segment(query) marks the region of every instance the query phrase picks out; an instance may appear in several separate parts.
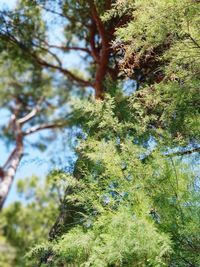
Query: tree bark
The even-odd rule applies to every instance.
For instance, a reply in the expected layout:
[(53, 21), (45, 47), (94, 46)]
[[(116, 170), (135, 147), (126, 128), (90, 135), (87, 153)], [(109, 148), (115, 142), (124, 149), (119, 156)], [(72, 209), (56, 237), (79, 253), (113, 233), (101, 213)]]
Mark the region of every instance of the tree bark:
[(90, 4), (91, 8), (91, 12), (93, 19), (96, 24), (96, 27), (98, 31), (99, 35), (101, 39), (102, 48), (101, 49), (98, 60), (98, 65), (96, 70), (94, 86), (96, 99), (103, 99), (104, 90), (103, 83), (105, 79), (109, 63), (110, 52), (110, 48), (109, 41), (105, 27), (98, 13), (95, 5), (93, 1), (92, 0)]
[(12, 185), (16, 172), (17, 168), (18, 168), (21, 158), (22, 157), (24, 148), (23, 147), (23, 138), (22, 134), (19, 134), (16, 139), (16, 146), (9, 158), (9, 159), (6, 164), (5, 168), (3, 168), (3, 175), (1, 176), (0, 189), (0, 210), (2, 210), (4, 204)]

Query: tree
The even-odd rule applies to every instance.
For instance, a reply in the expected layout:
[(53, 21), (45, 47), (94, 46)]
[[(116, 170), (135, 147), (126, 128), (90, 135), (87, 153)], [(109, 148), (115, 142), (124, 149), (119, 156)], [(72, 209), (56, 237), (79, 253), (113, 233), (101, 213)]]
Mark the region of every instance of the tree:
[[(103, 85), (106, 75), (115, 80), (119, 71), (115, 60), (115, 56), (111, 44), (116, 25), (122, 25), (126, 22), (128, 18), (116, 19), (108, 23), (103, 23), (100, 15), (111, 7), (112, 1), (98, 1), (98, 3), (94, 1), (55, 1), (54, 5), (51, 1), (26, 1), (20, 2), (17, 8), (14, 12), (2, 12), (1, 38), (12, 47), (21, 48), (26, 56), (31, 56), (33, 60), (45, 68), (57, 70), (69, 79), (76, 85), (80, 87), (92, 87), (97, 98), (103, 97), (104, 87)], [(63, 44), (57, 43), (52, 45), (48, 39), (48, 32), (43, 29), (48, 28), (48, 22), (46, 22), (40, 14), (39, 10), (56, 16), (56, 21), (62, 19), (59, 26), (63, 28), (64, 38)], [(63, 53), (69, 54), (71, 52), (78, 53), (82, 53), (85, 61), (86, 70), (90, 77), (86, 77), (64, 67), (63, 61), (59, 54), (63, 55)], [(50, 60), (40, 54), (45, 52), (52, 58)], [(30, 19), (32, 25), (26, 23)], [(30, 37), (30, 29), (33, 30)], [(40, 23), (36, 22), (39, 18)], [(26, 26), (22, 29), (20, 26)]]
[[(62, 124), (59, 118), (50, 123), (45, 122), (53, 115), (53, 111), (48, 114), (49, 110), (55, 109), (66, 102), (70, 91), (77, 92), (77, 88), (81, 88), (92, 87), (95, 92), (96, 98), (102, 98), (104, 91), (104, 83), (107, 76), (113, 80), (117, 79), (118, 69), (111, 43), (116, 24), (121, 26), (126, 22), (128, 18), (117, 20), (104, 24), (101, 19), (100, 15), (106, 10), (110, 8), (112, 2), (104, 1), (97, 3), (90, 1), (81, 1), (77, 3), (73, 1), (55, 1), (55, 6), (49, 1), (25, 1), (23, 0), (18, 2), (16, 9), (12, 11), (5, 10), (1, 11), (1, 23), (0, 30), (2, 63), (4, 63), (2, 73), (3, 79), (7, 78), (4, 85), (1, 90), (3, 102), (1, 107), (9, 110), (11, 117), (10, 121), (4, 129), (3, 135), (11, 137), (15, 140), (15, 148), (1, 169), (0, 206), (2, 208), (11, 186), (16, 170), (24, 151), (24, 137), (37, 131), (44, 129), (60, 127)], [(48, 23), (44, 18), (43, 13), (55, 14), (57, 20), (63, 18), (59, 26), (63, 28), (65, 41), (61, 44), (59, 43), (51, 44), (49, 40)], [(72, 51), (74, 53), (80, 53), (84, 54), (85, 66), (85, 71), (80, 74), (66, 68), (63, 61), (64, 54), (68, 54)], [(28, 127), (27, 123), (37, 122), (37, 119), (41, 123), (23, 131), (21, 127)], [(58, 72), (64, 76), (62, 80), (58, 82)], [(56, 104), (51, 104), (58, 95), (60, 97)], [(59, 84), (60, 90), (55, 88), (55, 83)], [(69, 87), (63, 90), (63, 85)], [(8, 96), (8, 86), (11, 88)]]
[[(35, 33), (41, 36), (45, 34), (40, 17), (40, 13), (37, 8), (21, 10), (19, 6), (13, 15), (12, 22), (10, 17), (3, 11), (1, 30), (7, 32), (2, 36), (1, 51), (1, 71), (0, 76), (2, 81), (0, 91), (1, 99), (0, 103), (1, 111), (6, 113), (11, 119), (5, 120), (4, 125), (1, 125), (1, 137), (8, 147), (14, 147), (4, 164), (0, 170), (0, 208), (1, 210), (11, 187), (18, 166), (24, 154), (24, 150), (27, 145), (25, 141), (29, 135), (47, 129), (53, 129), (62, 127), (66, 124), (67, 114), (65, 109), (66, 99), (70, 93), (67, 90), (63, 91), (63, 84), (59, 82), (59, 89), (56, 85), (56, 78), (52, 78), (52, 73), (44, 71), (37, 62), (27, 55), (25, 48), (26, 44), (33, 42)], [(40, 140), (34, 145), (43, 150), (45, 147), (45, 140)], [(24, 38), (23, 41), (25, 44), (20, 43), (20, 48), (16, 44), (20, 38)], [(20, 18), (22, 22), (23, 29), (19, 27)], [(25, 16), (29, 16), (28, 23)]]
[[(1, 133), (4, 142), (11, 147), (14, 147), (1, 169), (0, 196), (0, 207), (2, 208), (11, 186), (18, 166), (24, 153), (25, 139), (30, 135), (45, 129), (53, 129), (63, 127), (66, 123), (66, 113), (62, 107), (64, 107), (66, 96), (67, 98), (68, 93), (59, 93), (62, 88), (58, 89), (52, 86), (53, 81), (48, 74), (44, 73), (38, 65), (31, 62), (27, 59), (19, 58), (19, 56), (15, 55), (16, 59), (10, 59), (9, 56), (5, 51), (1, 57), (1, 76), (2, 84), (0, 89), (1, 99), (0, 104), (2, 110), (6, 111), (10, 119), (5, 121), (5, 125), (1, 125)], [(45, 148), (45, 140), (35, 144), (41, 149)], [(56, 97), (59, 94), (61, 95), (56, 99)]]
[[(111, 2), (97, 1), (68, 1), (56, 3), (56, 8), (52, 12), (67, 20), (65, 28), (69, 42), (64, 46), (55, 46), (41, 40), (39, 51), (33, 53), (35, 47), (28, 42), (27, 54), (31, 55), (32, 60), (42, 67), (59, 71), (71, 81), (71, 92), (79, 91), (88, 86), (93, 86), (97, 100), (83, 100), (71, 106), (71, 119), (80, 130), (76, 152), (78, 158), (74, 166), (74, 171), (66, 178), (64, 194), (60, 204), (60, 213), (50, 231), (49, 236), (50, 240), (34, 246), (27, 255), (29, 265), (50, 266), (183, 266), (199, 266), (199, 177), (193, 167), (199, 161), (195, 157), (199, 151), (199, 46), (198, 42), (199, 30), (199, 3), (195, 1), (171, 1), (163, 0), (145, 1), (120, 0)], [(47, 56), (50, 48), (75, 51), (89, 49), (89, 57), (85, 58), (86, 73), (82, 76), (64, 67), (49, 63)], [(123, 90), (125, 77), (135, 81), (136, 85), (128, 97)], [(44, 9), (49, 11), (48, 1), (33, 3), (34, 8), (42, 4)], [(20, 42), (16, 41), (14, 45), (18, 50)], [(95, 33), (91, 32), (91, 25), (95, 27)], [(43, 46), (46, 52), (40, 55)], [(26, 4), (28, 8), (31, 3), (27, 0)]]
[[(112, 92), (114, 98), (106, 98), (103, 102), (97, 101), (93, 104), (83, 103), (78, 113), (84, 133), (82, 141), (78, 149), (79, 160), (77, 161), (72, 185), (73, 190), (67, 191), (65, 205), (66, 217), (64, 211), (60, 214), (62, 227), (56, 223), (57, 230), (52, 242), (34, 248), (30, 255), (43, 260), (43, 265), (61, 266), (69, 264), (89, 266), (199, 266), (199, 241), (197, 237), (199, 232), (198, 200), (199, 196), (199, 177), (192, 173), (190, 156), (199, 152), (199, 78), (198, 35), (199, 6), (197, 2), (187, 1), (155, 1), (151, 2), (143, 1), (118, 1), (116, 6), (104, 16), (104, 20), (128, 12), (129, 16), (132, 11), (132, 20), (124, 27), (117, 30), (116, 48), (125, 52), (125, 56), (120, 67), (135, 77), (138, 83), (137, 90), (128, 98), (120, 91), (119, 86), (107, 83), (107, 91)], [(145, 244), (150, 244), (152, 255), (146, 247)], [(136, 227), (138, 223), (143, 225), (142, 231)], [(71, 208), (75, 206), (75, 213), (70, 213)], [(154, 234), (155, 241), (151, 235), (155, 231), (159, 235)], [(183, 166), (186, 160), (190, 166)], [(147, 69), (146, 58), (150, 63)], [(135, 245), (139, 244), (139, 251)]]
[[(176, 74), (172, 73), (168, 75), (163, 69), (164, 64), (172, 57), (173, 51), (172, 46), (176, 51), (178, 44), (176, 40), (182, 40), (190, 46), (194, 44), (195, 48), (186, 50), (195, 55), (198, 45), (195, 37), (199, 35), (195, 26), (198, 22), (198, 18), (193, 19), (193, 13), (198, 15), (198, 3), (194, 3), (188, 7), (189, 0), (181, 4), (167, 3), (163, 1), (159, 4), (155, 1), (152, 5), (147, 14), (142, 11), (147, 2), (135, 3), (131, 1), (87, 1), (55, 1), (54, 5), (51, 1), (26, 1), (19, 1), (19, 3), (14, 11), (9, 11), (3, 10), (1, 13), (1, 29), (2, 51), (7, 51), (7, 55), (12, 59), (18, 57), (29, 58), (34, 65), (42, 71), (46, 70), (52, 70), (60, 72), (67, 81), (68, 90), (72, 91), (89, 87), (93, 88), (95, 92), (96, 98), (102, 98), (106, 90), (106, 80), (113, 84), (118, 80), (123, 80), (124, 76), (128, 74), (133, 79), (137, 79), (137, 85), (159, 83), (165, 80), (167, 75), (167, 80), (171, 80), (173, 88), (173, 83), (176, 78)], [(45, 20), (45, 16), (50, 14), (58, 21), (58, 26), (64, 31), (63, 42), (51, 43), (49, 39), (50, 32), (48, 30), (50, 22)], [(63, 59), (71, 55), (79, 56), (84, 59), (84, 64), (85, 69), (82, 73), (76, 70), (66, 68)], [(151, 17), (154, 7), (158, 9), (157, 15), (164, 10), (173, 9), (172, 16), (168, 16), (165, 20), (166, 25), (157, 29), (145, 24), (149, 20), (155, 26), (158, 19), (163, 26), (163, 21), (155, 16)], [(197, 99), (194, 103), (188, 103), (185, 113), (189, 114), (188, 109), (195, 104), (198, 105)], [(178, 27), (182, 19), (186, 22), (183, 26)], [(157, 38), (153, 37), (156, 30), (160, 34)], [(198, 69), (198, 64), (193, 62), (193, 67)], [(178, 14), (175, 22), (173, 18), (173, 14)], [(7, 195), (8, 187), (6, 184), (6, 189), (4, 194)], [(125, 51), (124, 60), (120, 59)], [(136, 43), (132, 44), (133, 35)], [(150, 30), (141, 34), (146, 28)], [(114, 42), (117, 29), (117, 40)], [(192, 89), (196, 95), (197, 93), (196, 89)], [(103, 20), (101, 16), (106, 13)], [(181, 60), (182, 54), (180, 54), (179, 61)], [(148, 91), (148, 96), (153, 94)], [(53, 72), (54, 79), (56, 74)], [(141, 37), (145, 34), (145, 38)], [(18, 151), (22, 150), (20, 147)], [(170, 33), (173, 32), (174, 36)]]

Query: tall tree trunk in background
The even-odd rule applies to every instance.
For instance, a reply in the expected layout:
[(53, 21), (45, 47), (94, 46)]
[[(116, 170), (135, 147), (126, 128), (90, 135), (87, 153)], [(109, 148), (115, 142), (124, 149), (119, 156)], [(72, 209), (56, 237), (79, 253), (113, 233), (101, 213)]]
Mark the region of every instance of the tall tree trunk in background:
[(20, 133), (17, 137), (16, 142), (16, 146), (15, 148), (9, 157), (9, 158), (4, 166), (3, 170), (2, 168), (2, 173), (0, 185), (0, 210), (1, 210), (4, 204), (10, 190), (18, 167), (23, 154), (23, 149), (24, 151), (23, 144), (23, 135), (21, 134)]

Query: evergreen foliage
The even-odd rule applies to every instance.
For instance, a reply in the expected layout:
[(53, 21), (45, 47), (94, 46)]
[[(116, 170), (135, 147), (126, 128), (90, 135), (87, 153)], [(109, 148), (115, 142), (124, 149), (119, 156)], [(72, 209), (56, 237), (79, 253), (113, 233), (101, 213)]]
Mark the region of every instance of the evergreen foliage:
[[(82, 40), (86, 48), (92, 47), (88, 37), (90, 23), (97, 21), (95, 34), (96, 46), (93, 51), (101, 56), (93, 66), (87, 57), (89, 83), (96, 77), (93, 83), (97, 99), (77, 99), (70, 102), (70, 124), (79, 129), (75, 150), (77, 159), (71, 172), (58, 171), (52, 172), (44, 187), (33, 178), (27, 186), (22, 183), (19, 187), (20, 191), (28, 190), (28, 194), (34, 197), (25, 204), (15, 203), (2, 212), (3, 227), (0, 242), (12, 257), (0, 257), (0, 264), (19, 266), (64, 266), (125, 267), (162, 266), (179, 267), (200, 266), (200, 198), (198, 166), (199, 160), (199, 129), (200, 125), (199, 76), (199, 14), (200, 8), (199, 1), (185, 0), (181, 1), (155, 0), (118, 0), (109, 2), (108, 8), (105, 1), (59, 1), (60, 10), (69, 20), (64, 32), (69, 38), (69, 45), (75, 45)], [(98, 71), (102, 66), (101, 57), (109, 49), (106, 68), (99, 87)], [(123, 91), (127, 81), (135, 81), (136, 87), (132, 86), (132, 92), (128, 95)], [(112, 77), (111, 70), (114, 65), (117, 69), (117, 74)], [(78, 75), (74, 80), (84, 83), (85, 79)], [(33, 94), (35, 85), (31, 84), (27, 90)], [(113, 25), (115, 25), (115, 41), (113, 37)], [(32, 232), (27, 238), (27, 228)], [(42, 119), (47, 117), (44, 109), (44, 116), (41, 112)], [(110, 37), (104, 38), (110, 32)]]
[(121, 120), (118, 106), (122, 100), (128, 103), (132, 102), (133, 96), (129, 98), (121, 96), (121, 101), (115, 99), (108, 96), (104, 102), (100, 101), (93, 103), (76, 103), (74, 112), (82, 125), (84, 140), (80, 141), (78, 148), (79, 159), (76, 164), (75, 176), (68, 180), (70, 189), (65, 199), (65, 207), (68, 212), (73, 209), (78, 213), (72, 222), (68, 216), (64, 217), (62, 223), (65, 227), (60, 229), (55, 238), (48, 244), (36, 246), (28, 256), (32, 259), (33, 255), (43, 260), (43, 266), (66, 266), (71, 264), (77, 266), (187, 266), (188, 259), (195, 267), (199, 265), (199, 251), (198, 242), (199, 223), (198, 200), (199, 196), (198, 187), (199, 179), (188, 163), (184, 163), (178, 156), (164, 154), (163, 146), (158, 145), (151, 151), (150, 145), (145, 146), (136, 139), (135, 122), (131, 123), (131, 117), (132, 109), (127, 110), (127, 121)]

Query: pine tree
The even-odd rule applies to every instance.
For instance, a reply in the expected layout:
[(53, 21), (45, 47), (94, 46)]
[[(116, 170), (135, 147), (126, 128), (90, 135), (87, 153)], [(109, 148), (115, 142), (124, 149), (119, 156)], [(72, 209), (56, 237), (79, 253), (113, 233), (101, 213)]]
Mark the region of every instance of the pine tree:
[[(32, 53), (33, 46), (29, 46), (33, 61), (43, 67), (58, 70), (73, 82), (70, 90), (91, 86), (95, 91), (96, 99), (76, 101), (71, 106), (71, 121), (80, 129), (76, 149), (77, 160), (72, 173), (66, 175), (59, 213), (49, 233), (49, 240), (36, 240), (37, 245), (32, 248), (26, 257), (27, 266), (163, 266), (200, 266), (199, 227), (199, 177), (197, 171), (199, 144), (199, 29), (199, 2), (190, 0), (178, 1), (159, 0), (147, 1), (120, 0), (107, 3), (107, 1), (71, 1), (59, 2), (59, 15), (69, 19), (65, 29), (70, 42), (64, 47), (58, 47), (62, 50), (83, 50), (82, 46), (76, 46), (83, 43), (84, 47), (90, 50), (89, 58), (85, 57), (88, 68), (85, 77), (61, 66), (50, 64), (46, 54)], [(128, 97), (124, 91), (125, 78), (136, 83)], [(56, 183), (62, 182), (62, 176), (56, 175)], [(42, 8), (49, 9), (47, 0)], [(45, 45), (45, 49), (50, 48), (47, 42), (39, 45)], [(28, 7), (31, 2), (26, 1)], [(90, 29), (94, 25), (94, 32)], [(19, 43), (14, 42), (17, 48)], [(90, 79), (84, 79), (88, 75)]]

